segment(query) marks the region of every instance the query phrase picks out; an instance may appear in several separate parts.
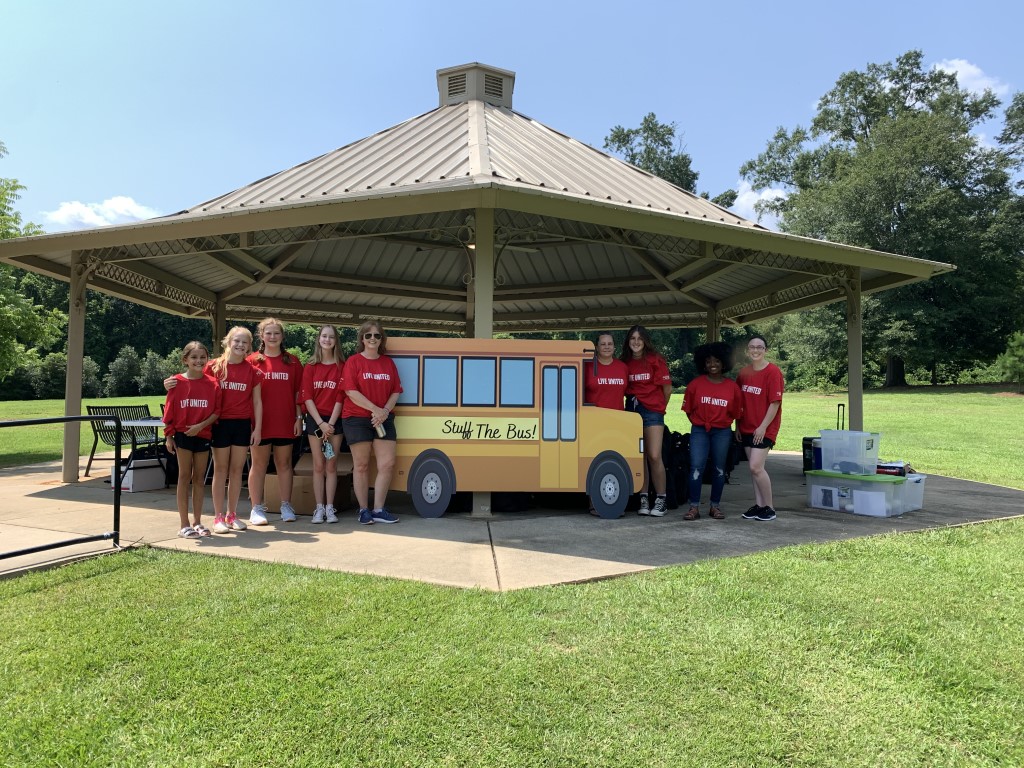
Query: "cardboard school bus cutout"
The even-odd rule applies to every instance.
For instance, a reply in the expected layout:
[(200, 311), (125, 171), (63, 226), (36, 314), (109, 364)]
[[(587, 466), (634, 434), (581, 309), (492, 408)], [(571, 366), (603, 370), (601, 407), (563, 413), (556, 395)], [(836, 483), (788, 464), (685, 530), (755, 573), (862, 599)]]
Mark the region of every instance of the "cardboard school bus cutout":
[(643, 482), (642, 418), (636, 413), (606, 409), (583, 403), (584, 366), (594, 362), (594, 346), (591, 342), (491, 339), (391, 338), (387, 342), (387, 352), (396, 364), (404, 391), (394, 411), (398, 438), (393, 490), (411, 493), (416, 511), (424, 517), (441, 517), (455, 491), (587, 492), (601, 518), (617, 518), (623, 514), (629, 497)]

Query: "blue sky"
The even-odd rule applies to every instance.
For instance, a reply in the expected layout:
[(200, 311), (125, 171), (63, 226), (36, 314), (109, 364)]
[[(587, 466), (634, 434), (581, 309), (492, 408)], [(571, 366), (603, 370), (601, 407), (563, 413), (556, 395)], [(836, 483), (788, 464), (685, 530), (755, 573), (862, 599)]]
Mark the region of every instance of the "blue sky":
[[(777, 127), (809, 123), (818, 100), (843, 72), (891, 60), (910, 49), (920, 48), (929, 64), (956, 70), (966, 88), (991, 87), (1006, 101), (1024, 87), (1024, 57), (1018, 52), (1024, 5), (1006, 0), (832, 3), (827, 0), (729, 3), (568, 1), (454, 2), (292, 0), (288, 2), (193, 0), (164, 3), (115, 1), (0, 0), (0, 63), (5, 81), (0, 108), (0, 137), (10, 154), (0, 161), (0, 176), (16, 178), (28, 188), (17, 205), (24, 217), (52, 232), (134, 220), (181, 210), (435, 108), (437, 104), (435, 70), (475, 60), (517, 72), (513, 108), (599, 149), (613, 125), (636, 126), (647, 112), (675, 124), (699, 174), (698, 189), (713, 194), (740, 186), (739, 165), (761, 152)], [(754, 193), (743, 194), (736, 211), (751, 217)], [(981, 128), (989, 138), (999, 132), (998, 123)]]

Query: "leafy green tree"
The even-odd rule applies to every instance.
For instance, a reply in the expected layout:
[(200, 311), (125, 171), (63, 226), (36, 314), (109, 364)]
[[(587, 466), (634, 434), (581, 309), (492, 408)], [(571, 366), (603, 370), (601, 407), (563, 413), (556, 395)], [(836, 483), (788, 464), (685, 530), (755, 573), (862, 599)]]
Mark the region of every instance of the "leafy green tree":
[(692, 158), (680, 148), (681, 140), (676, 138), (676, 123), (660, 123), (653, 112), (646, 115), (638, 128), (613, 127), (604, 142), (604, 148), (620, 156), (627, 162), (660, 177), (689, 192), (695, 192), (698, 173), (692, 169)]
[(138, 382), (141, 372), (141, 361), (137, 352), (134, 347), (127, 345), (122, 347), (116, 359), (109, 364), (108, 371), (103, 380), (104, 392), (107, 397), (128, 396), (140, 395), (140, 391)]
[(135, 381), (140, 393), (144, 395), (162, 395), (166, 391), (162, 382), (167, 378), (182, 371), (181, 356), (179, 351), (174, 351), (163, 357), (150, 349), (140, 361), (140, 371)]
[[(57, 338), (63, 315), (58, 311), (46, 310), (36, 306), (19, 291), (15, 274), (10, 268), (0, 265), (0, 381), (4, 379), (14, 371), (26, 353), (26, 348), (38, 344), (50, 343)], [(24, 187), (15, 179), (0, 178), (0, 240), (38, 234), (42, 231), (37, 225), (23, 222), (20, 213), (13, 207)], [(0, 159), (7, 154), (6, 146), (0, 141)]]
[(1008, 381), (1018, 384), (1018, 389), (1024, 389), (1024, 332), (1016, 332), (1010, 339), (1004, 352), (998, 356), (995, 362), (996, 371)]
[(957, 272), (879, 294), (874, 302), (864, 305), (865, 361), (885, 368), (887, 385), (905, 384), (905, 366), (927, 368), (936, 384), (940, 369), (950, 375), (994, 358), (1009, 334), (1023, 325), (1020, 258), (1024, 245), (1024, 210), (1011, 175), (1024, 159), (1024, 103), (1018, 93), (1006, 114), (1006, 128), (995, 148), (983, 145), (973, 131), (983, 122), (997, 116), (999, 101), (989, 90), (977, 96), (959, 87), (955, 74), (924, 67), (921, 51), (910, 51), (894, 61), (841, 75), (834, 88), (822, 97), (810, 128), (779, 129), (762, 154), (742, 166), (741, 172), (756, 190), (783, 187), (789, 195), (761, 202), (758, 210), (778, 214), (782, 231), (955, 264)]

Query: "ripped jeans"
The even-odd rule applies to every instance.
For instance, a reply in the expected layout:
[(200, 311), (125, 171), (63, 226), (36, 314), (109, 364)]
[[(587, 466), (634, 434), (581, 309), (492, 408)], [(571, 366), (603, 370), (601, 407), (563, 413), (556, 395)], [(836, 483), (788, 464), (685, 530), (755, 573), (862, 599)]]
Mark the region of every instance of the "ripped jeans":
[(702, 426), (692, 425), (689, 442), (690, 464), (688, 481), (689, 503), (693, 506), (699, 506), (700, 502), (702, 481), (706, 464), (710, 455), (716, 471), (711, 485), (711, 506), (718, 506), (721, 502), (725, 481), (725, 470), (728, 453), (733, 437), (732, 431), (730, 427), (712, 428), (709, 432)]

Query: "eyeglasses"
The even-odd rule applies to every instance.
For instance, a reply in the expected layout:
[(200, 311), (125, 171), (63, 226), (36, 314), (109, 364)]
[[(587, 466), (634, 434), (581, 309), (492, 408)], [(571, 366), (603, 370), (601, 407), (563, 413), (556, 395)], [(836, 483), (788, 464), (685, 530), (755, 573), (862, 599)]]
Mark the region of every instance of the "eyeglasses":
[(373, 339), (379, 340), (383, 337), (381, 333), (376, 333), (368, 332), (363, 335), (364, 340), (368, 340)]
[(750, 350), (754, 351), (759, 350), (765, 350), (766, 348), (765, 346), (761, 345), (748, 345), (747, 349)]

